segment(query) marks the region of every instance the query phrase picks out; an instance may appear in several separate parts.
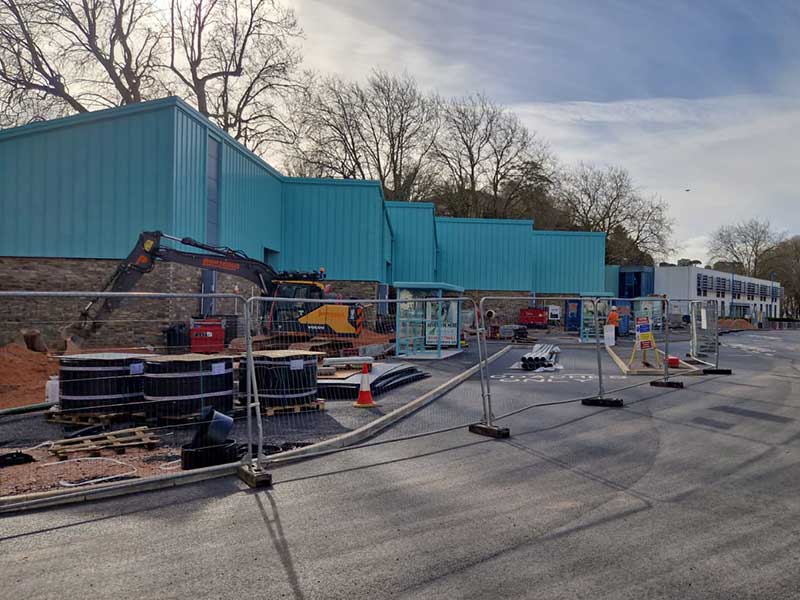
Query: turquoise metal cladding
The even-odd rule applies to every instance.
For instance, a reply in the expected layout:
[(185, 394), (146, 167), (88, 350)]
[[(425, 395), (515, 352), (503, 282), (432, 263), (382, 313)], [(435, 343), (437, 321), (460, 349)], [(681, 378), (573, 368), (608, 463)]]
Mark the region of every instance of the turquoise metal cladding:
[(164, 231), (179, 237), (190, 237), (202, 241), (206, 240), (206, 216), (207, 194), (206, 164), (208, 149), (209, 124), (204, 118), (195, 118), (194, 114), (180, 107), (176, 108), (174, 143), (174, 183), (172, 195), (174, 206), (174, 217), (171, 226)]
[(611, 294), (614, 298), (620, 297), (619, 288), (619, 283), (620, 265), (605, 265), (605, 291)]
[(277, 268), (288, 270), (314, 270), (325, 266), (329, 278), (344, 280), (386, 281), (386, 268), (383, 249), (385, 233), (383, 199), (380, 184), (374, 181), (291, 178), (285, 178), (283, 185), (283, 245), (276, 262)]
[(531, 267), (530, 250), (533, 222), (529, 220), (475, 219), (437, 217), (436, 221), (438, 242), (440, 248), (437, 276), (437, 280), (473, 290), (498, 290), (531, 291)]
[(118, 258), (126, 256), (142, 230), (169, 229), (173, 222), (172, 203), (173, 165), (172, 161), (174, 102), (167, 100), (87, 114), (0, 131), (0, 255), (11, 256)]
[(286, 178), (179, 99), (167, 99), (41, 123), (0, 132), (0, 256), (121, 258), (127, 255), (142, 230), (158, 229), (172, 234), (206, 240), (208, 195), (206, 174), (209, 135), (221, 142), (218, 221), (220, 242), (261, 259), (265, 248), (275, 251), (273, 262), (278, 269), (314, 270), (324, 265), (330, 278), (343, 280), (443, 282), (474, 290), (510, 290), (541, 293), (596, 294), (606, 290), (604, 271), (605, 236), (600, 233), (534, 231), (532, 221), (484, 219), (436, 218), (433, 203), (384, 202), (380, 183), (372, 181)]
[(533, 231), (530, 253), (531, 260), (528, 264), (532, 266), (532, 290), (538, 294), (556, 293), (561, 294), (579, 294), (592, 295), (605, 293), (605, 234), (592, 232), (550, 231)]
[(281, 180), (271, 172), (252, 154), (231, 143), (226, 141), (222, 149), (221, 193), (220, 198), (220, 244), (245, 251), (249, 256), (262, 260), (264, 248), (279, 252), (283, 246), (282, 231), (283, 209)]
[(429, 282), (436, 281), (436, 250), (435, 205), (430, 203), (387, 201), (385, 205), (394, 235), (394, 247), (392, 277), (393, 281), (408, 281)]
[(282, 176), (270, 166), (185, 104), (178, 102), (175, 130), (175, 183), (174, 192), (175, 216), (172, 232), (182, 237), (186, 236), (205, 241), (207, 218), (207, 167), (208, 137), (212, 136), (221, 143), (220, 195), (218, 220), (220, 244), (244, 251), (249, 255), (260, 260), (264, 258), (264, 248), (279, 252), (282, 245)]

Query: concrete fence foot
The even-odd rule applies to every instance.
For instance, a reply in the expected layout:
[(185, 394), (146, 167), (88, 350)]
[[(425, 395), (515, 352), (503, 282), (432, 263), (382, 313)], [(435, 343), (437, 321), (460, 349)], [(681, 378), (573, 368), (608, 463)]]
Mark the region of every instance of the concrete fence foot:
[(510, 438), (510, 430), (507, 428), (498, 427), (493, 425), (488, 425), (481, 423), (469, 425), (468, 430), (472, 433), (489, 437), (498, 438)]

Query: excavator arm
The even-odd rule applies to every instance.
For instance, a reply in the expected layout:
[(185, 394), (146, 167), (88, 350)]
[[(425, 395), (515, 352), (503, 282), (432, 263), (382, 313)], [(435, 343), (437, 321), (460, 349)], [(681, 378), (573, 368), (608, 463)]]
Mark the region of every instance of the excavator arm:
[[(101, 292), (128, 292), (134, 289), (141, 277), (153, 270), (157, 262), (171, 262), (229, 274), (244, 278), (258, 286), (263, 296), (274, 296), (277, 278), (307, 281), (314, 281), (320, 278), (319, 273), (278, 273), (267, 264), (249, 257), (241, 251), (208, 245), (189, 238), (178, 238), (155, 231), (141, 233), (135, 246), (127, 258), (121, 262), (102, 288)], [(98, 296), (90, 301), (81, 313), (80, 320), (64, 329), (64, 337), (68, 339), (75, 337), (86, 339), (96, 332), (125, 298), (121, 297)], [(162, 245), (163, 238), (205, 251), (205, 253), (185, 251)]]

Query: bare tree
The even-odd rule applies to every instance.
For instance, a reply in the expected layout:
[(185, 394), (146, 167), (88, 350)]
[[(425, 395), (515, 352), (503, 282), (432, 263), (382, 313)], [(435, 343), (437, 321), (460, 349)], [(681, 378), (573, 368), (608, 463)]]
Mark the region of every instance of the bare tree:
[(15, 112), (28, 119), (40, 116), (58, 116), (68, 111), (85, 112), (92, 109), (140, 102), (155, 94), (157, 59), (163, 35), (163, 26), (158, 18), (158, 12), (151, 0), (43, 0), (35, 3), (24, 0), (0, 0), (0, 85), (0, 94), (8, 112)]
[(320, 177), (338, 177), (354, 179), (368, 179), (374, 177), (366, 154), (363, 148), (357, 87), (337, 77), (328, 77), (314, 83), (309, 90), (301, 94), (296, 105), (297, 112), (301, 114), (301, 132), (288, 161), (290, 174)]
[(81, 82), (91, 89), (87, 93), (100, 104), (110, 106), (138, 103), (150, 97), (157, 80), (158, 55), (162, 47), (164, 28), (158, 17), (158, 12), (152, 0), (47, 0), (40, 5), (47, 13), (57, 35), (54, 43), (62, 54), (71, 58), (85, 70)]
[(768, 221), (760, 221), (756, 218), (733, 225), (723, 226), (711, 233), (708, 249), (710, 258), (742, 265), (745, 275), (754, 276), (758, 275), (762, 258), (782, 240), (783, 236), (773, 229)]
[(439, 98), (421, 92), (413, 78), (407, 74), (396, 76), (376, 69), (363, 85), (345, 81), (337, 77), (327, 77), (316, 82), (311, 93), (304, 96), (299, 106), (304, 117), (302, 132), (290, 159), (293, 172), (313, 172), (320, 176), (339, 176), (347, 178), (376, 179), (381, 181), (387, 199), (414, 200), (422, 195), (430, 182), (428, 161), (438, 129)]
[(437, 97), (423, 94), (419, 89), (416, 82), (410, 75), (394, 76), (376, 69), (369, 77), (366, 86), (353, 88), (359, 101), (360, 133), (365, 153), (374, 171), (382, 182), (387, 199), (408, 200), (413, 198), (417, 187), (422, 181), (421, 175), (435, 141), (439, 125), (439, 101)]
[(435, 145), (435, 156), (440, 168), (444, 171), (445, 185), (453, 195), (463, 197), (464, 208), (459, 211), (461, 216), (477, 217), (481, 216), (481, 179), (484, 164), (492, 151), (491, 141), (502, 110), (485, 96), (479, 95), (452, 100), (445, 105), (442, 112), (442, 127)]
[(0, 90), (0, 107), (8, 120), (14, 121), (14, 112), (29, 113), (51, 112), (59, 107), (77, 112), (85, 112), (89, 110), (84, 103), (80, 90), (75, 90), (68, 80), (74, 73), (70, 68), (70, 61), (65, 57), (53, 52), (52, 38), (53, 28), (46, 12), (36, 0), (0, 0)]
[(296, 90), (299, 83), (293, 76), (301, 58), (291, 41), (302, 34), (292, 10), (284, 8), (274, 0), (172, 0), (170, 11), (170, 31), (169, 68), (202, 114), (209, 116), (223, 129), (252, 149), (258, 150), (271, 142), (285, 142), (292, 137), (292, 130), (278, 108), (281, 98)]
[(300, 58), (292, 39), (301, 34), (293, 12), (282, 7), (277, 0), (172, 0), (170, 5), (153, 0), (0, 0), (0, 122), (11, 126), (29, 120), (134, 103), (175, 92), (197, 105), (198, 110), (256, 152), (272, 141), (292, 141), (294, 132), (290, 113), (285, 110), (285, 98), (304, 83), (296, 74)]
[[(607, 232), (608, 236), (607, 252), (612, 259), (615, 251), (614, 242), (626, 240), (639, 252), (657, 258), (667, 255), (671, 249), (669, 245), (672, 226), (666, 203), (657, 196), (644, 196), (634, 185), (629, 173), (624, 169), (617, 167), (601, 168), (583, 163), (562, 173), (558, 179), (557, 197), (566, 212), (572, 216), (573, 223), (578, 229)], [(631, 254), (628, 248), (624, 254)]]
[(800, 314), (800, 236), (794, 236), (779, 242), (772, 248), (764, 253), (759, 262), (759, 276), (766, 279), (773, 279), (779, 282), (784, 291), (784, 295), (781, 301), (784, 313), (797, 318)]

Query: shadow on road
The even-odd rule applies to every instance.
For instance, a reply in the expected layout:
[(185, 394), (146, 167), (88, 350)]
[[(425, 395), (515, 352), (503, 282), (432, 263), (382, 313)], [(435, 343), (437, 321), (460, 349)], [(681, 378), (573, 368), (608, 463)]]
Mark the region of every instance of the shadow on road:
[[(299, 600), (305, 599), (305, 597), (300, 587), (298, 577), (293, 562), (289, 545), (286, 539), (276, 503), (269, 492), (255, 494), (254, 496), (274, 548), (278, 555), (286, 573), (288, 581), (291, 587), (294, 597)], [(269, 504), (269, 512), (263, 501), (261, 497), (266, 497)]]

